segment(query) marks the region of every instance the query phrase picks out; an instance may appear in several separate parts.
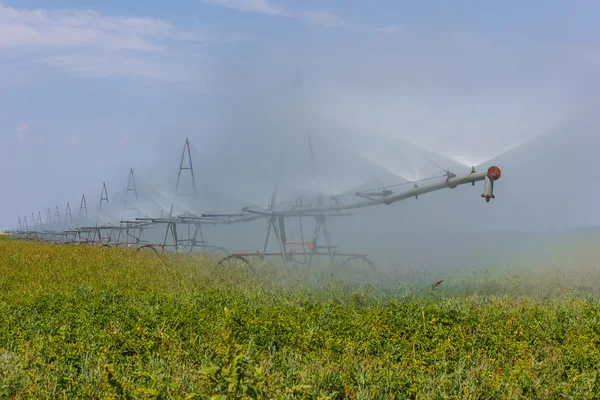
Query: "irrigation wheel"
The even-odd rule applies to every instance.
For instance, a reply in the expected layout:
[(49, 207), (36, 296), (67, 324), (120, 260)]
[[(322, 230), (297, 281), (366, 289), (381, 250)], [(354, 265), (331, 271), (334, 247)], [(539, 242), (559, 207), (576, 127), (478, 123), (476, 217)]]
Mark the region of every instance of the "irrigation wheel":
[(220, 260), (217, 264), (217, 270), (220, 275), (224, 278), (231, 277), (238, 277), (241, 279), (247, 278), (255, 275), (255, 270), (246, 258), (238, 255), (228, 255)]
[(147, 253), (152, 253), (152, 251), (156, 254), (158, 254), (158, 252), (155, 247), (149, 244), (148, 244), (138, 247), (136, 251), (138, 252)]
[(216, 248), (212, 248), (208, 253), (210, 255), (216, 257), (221, 257), (221, 260), (219, 261), (223, 261), (224, 258), (230, 256), (230, 253), (225, 248), (219, 247), (214, 247)]
[(339, 264), (335, 271), (335, 275), (344, 281), (348, 281), (354, 283), (367, 283), (375, 279), (379, 278), (379, 274), (373, 262), (365, 255), (358, 255), (354, 256), (350, 256)]

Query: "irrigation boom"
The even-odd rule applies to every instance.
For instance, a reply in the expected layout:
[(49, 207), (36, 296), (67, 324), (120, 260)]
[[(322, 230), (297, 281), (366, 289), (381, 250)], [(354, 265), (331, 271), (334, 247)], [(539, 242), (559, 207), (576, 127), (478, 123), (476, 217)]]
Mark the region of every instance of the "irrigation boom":
[[(44, 229), (40, 211), (37, 219), (31, 214), (31, 226), (26, 215), (19, 222), (19, 228), (15, 233), (17, 237), (48, 242), (94, 244), (105, 246), (122, 246), (165, 251), (165, 247), (174, 248), (175, 252), (187, 249), (191, 252), (197, 248), (217, 254), (228, 254), (220, 261), (246, 262), (248, 257), (282, 256), (284, 263), (293, 262), (309, 266), (313, 256), (328, 256), (333, 266), (335, 257), (347, 258), (341, 265), (354, 262), (372, 265), (366, 254), (342, 253), (332, 244), (327, 223), (331, 218), (353, 216), (353, 210), (391, 204), (443, 189), (453, 189), (462, 185), (484, 181), (482, 197), (487, 203), (494, 198), (494, 184), (501, 176), (500, 168), (493, 166), (484, 171), (477, 172), (474, 166), (468, 175), (459, 176), (447, 170), (445, 176), (410, 182), (415, 186), (402, 192), (395, 193), (387, 187), (353, 194), (359, 199), (343, 203), (338, 198), (349, 194), (333, 196), (326, 203), (322, 194), (317, 194), (317, 205), (304, 204), (299, 197), (294, 204), (277, 208), (276, 199), (277, 189), (272, 194), (270, 204), (264, 208), (252, 207), (243, 207), (238, 211), (230, 213), (196, 213), (188, 210), (180, 214), (174, 214), (176, 198), (185, 197), (191, 200), (191, 208), (197, 207), (198, 202), (189, 141), (187, 137), (179, 165), (173, 201), (168, 216), (139, 216), (139, 210), (129, 204), (129, 200), (137, 200), (138, 195), (132, 168), (130, 170), (122, 217), (118, 224), (107, 223), (99, 224), (104, 204), (108, 205), (108, 193), (103, 182), (95, 225), (81, 224), (89, 221), (85, 194), (82, 198), (76, 227), (71, 226), (72, 221), (69, 203), (62, 225), (57, 206), (54, 222), (49, 209), (47, 220), (52, 222), (49, 227), (64, 225), (63, 229)], [(208, 244), (204, 239), (202, 225), (235, 225), (259, 220), (267, 220), (266, 237), (262, 251), (230, 254), (225, 248)], [(163, 242), (150, 242), (144, 235), (144, 230), (167, 225)], [(189, 174), (192, 181), (193, 193), (187, 193), (179, 186), (183, 174)], [(299, 228), (300, 241), (288, 240), (291, 222)], [(276, 239), (279, 252), (268, 252), (269, 239)], [(311, 139), (308, 134), (309, 147), (313, 164), (315, 159)], [(124, 218), (127, 210), (138, 213), (135, 218)], [(425, 180), (443, 178), (440, 182), (424, 184)], [(314, 228), (306, 226), (307, 218)], [(309, 228), (314, 232), (309, 238)]]
[[(448, 173), (447, 177), (444, 181), (421, 186), (416, 185), (412, 189), (399, 193), (394, 193), (382, 195), (378, 198), (373, 198), (346, 204), (331, 204), (327, 206), (321, 206), (311, 207), (281, 211), (273, 211), (269, 212), (252, 210), (250, 207), (243, 207), (244, 212), (266, 216), (283, 217), (306, 216), (324, 215), (331, 216), (344, 211), (380, 205), (389, 205), (410, 198), (415, 197), (438, 190), (449, 188), (453, 189), (460, 185), (470, 183), (474, 184), (479, 181), (485, 181), (484, 192), (481, 196), (488, 202), (495, 197), (493, 193), (493, 182), (500, 178), (501, 173), (498, 167), (493, 166), (484, 172), (477, 172), (473, 169), (471, 173), (462, 177), (458, 177), (452, 173)], [(359, 196), (363, 193), (357, 192), (356, 195)]]

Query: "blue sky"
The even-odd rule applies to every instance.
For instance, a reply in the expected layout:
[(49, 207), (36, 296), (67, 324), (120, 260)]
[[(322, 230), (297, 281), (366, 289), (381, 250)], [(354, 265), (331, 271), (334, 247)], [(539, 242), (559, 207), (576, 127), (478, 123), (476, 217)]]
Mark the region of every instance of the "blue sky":
[(0, 228), (14, 227), (17, 216), (78, 201), (83, 191), (95, 200), (103, 180), (116, 189), (126, 181), (129, 166), (144, 172), (176, 156), (186, 135), (192, 138), (203, 156), (213, 157), (224, 133), (242, 130), (247, 136), (263, 128), (275, 131), (295, 122), (294, 74), (297, 67), (304, 71), (310, 106), (303, 116), (311, 124), (337, 125), (341, 137), (345, 128), (362, 130), (362, 135), (398, 136), (469, 163), (476, 163), (555, 124), (596, 101), (600, 61), (600, 13), (596, 1), (551, 1), (457, 2), (227, 0), (133, 1), (0, 0), (0, 120), (3, 193), (0, 214)]

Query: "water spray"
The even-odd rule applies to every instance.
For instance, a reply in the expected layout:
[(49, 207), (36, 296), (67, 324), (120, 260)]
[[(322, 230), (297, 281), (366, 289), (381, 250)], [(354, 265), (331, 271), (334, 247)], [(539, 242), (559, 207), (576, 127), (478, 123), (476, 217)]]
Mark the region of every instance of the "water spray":
[[(121, 219), (120, 226), (99, 224), (103, 207), (109, 203), (106, 184), (103, 183), (95, 226), (81, 226), (88, 216), (86, 196), (82, 195), (76, 228), (57, 232), (51, 236), (54, 242), (78, 242), (83, 244), (136, 246), (138, 249), (157, 246), (163, 251), (170, 245), (176, 252), (184, 248), (224, 252), (228, 254), (222, 261), (229, 259), (242, 260), (249, 255), (263, 257), (273, 255), (282, 256), (285, 263), (297, 256), (303, 256), (309, 260), (315, 255), (326, 255), (333, 261), (334, 257), (344, 256), (351, 260), (359, 260), (370, 263), (364, 254), (341, 253), (331, 244), (327, 224), (330, 218), (352, 216), (354, 210), (391, 204), (443, 189), (453, 189), (469, 183), (484, 182), (481, 196), (487, 203), (495, 198), (494, 186), (501, 176), (501, 169), (494, 165), (485, 171), (477, 172), (474, 166), (468, 175), (459, 176), (446, 169), (442, 181), (418, 185), (415, 181), (412, 188), (396, 193), (391, 189), (400, 185), (390, 185), (379, 191), (354, 192), (358, 200), (347, 203), (340, 201), (340, 196), (331, 196), (328, 202), (319, 192), (316, 205), (304, 205), (301, 198), (289, 207), (276, 207), (276, 191), (272, 192), (268, 208), (242, 207), (239, 212), (229, 213), (207, 212), (199, 215), (188, 211), (175, 215), (175, 208), (179, 197), (184, 196), (197, 200), (197, 193), (189, 140), (186, 138), (177, 176), (174, 194), (168, 216), (148, 217), (137, 217), (133, 220)], [(267, 219), (267, 232), (263, 252), (230, 254), (222, 247), (206, 245), (201, 229), (201, 225), (234, 225), (263, 219)], [(302, 218), (313, 218), (316, 224), (312, 240), (288, 241), (285, 221), (289, 218), (298, 218), (302, 225)], [(19, 218), (19, 229), (16, 233), (18, 237), (25, 239), (42, 240), (44, 233), (41, 229), (41, 212), (37, 219), (31, 214), (32, 232), (29, 226), (27, 214), (23, 219)], [(140, 239), (142, 230), (157, 225), (167, 225), (163, 243), (151, 244)], [(139, 198), (132, 168), (130, 170), (123, 211), (123, 217), (127, 210), (139, 210), (132, 206), (130, 200)], [(180, 192), (180, 182), (184, 173), (189, 173), (192, 179), (193, 195)], [(267, 244), (272, 231), (281, 249), (279, 253), (267, 253)], [(70, 207), (68, 202), (63, 224), (72, 223)], [(308, 136), (311, 159), (316, 169), (314, 150), (312, 139)], [(60, 226), (60, 215), (57, 205), (55, 215), (55, 227)], [(321, 233), (325, 238), (325, 246), (318, 245), (318, 238)], [(108, 231), (108, 236), (102, 236), (102, 231)], [(302, 251), (296, 251), (296, 246), (302, 246)], [(166, 244), (170, 235), (172, 245)], [(179, 230), (183, 226), (187, 232)], [(114, 237), (116, 230), (120, 235)]]

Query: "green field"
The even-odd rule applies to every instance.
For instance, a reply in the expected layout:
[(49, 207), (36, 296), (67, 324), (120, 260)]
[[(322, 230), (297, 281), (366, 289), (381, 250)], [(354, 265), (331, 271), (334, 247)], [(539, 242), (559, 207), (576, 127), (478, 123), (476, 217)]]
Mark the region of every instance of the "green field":
[[(351, 275), (331, 275), (328, 268), (284, 269), (254, 263), (254, 275), (248, 268), (218, 267), (213, 259), (200, 256), (161, 256), (111, 248), (42, 244), (0, 239), (0, 397), (5, 398), (302, 398), (318, 399), (465, 398), (598, 398), (600, 394), (600, 253), (597, 238), (574, 241), (564, 249), (533, 260), (530, 270), (516, 264), (497, 270), (450, 271), (414, 280), (383, 278), (358, 285)], [(443, 278), (434, 291), (431, 284)]]

